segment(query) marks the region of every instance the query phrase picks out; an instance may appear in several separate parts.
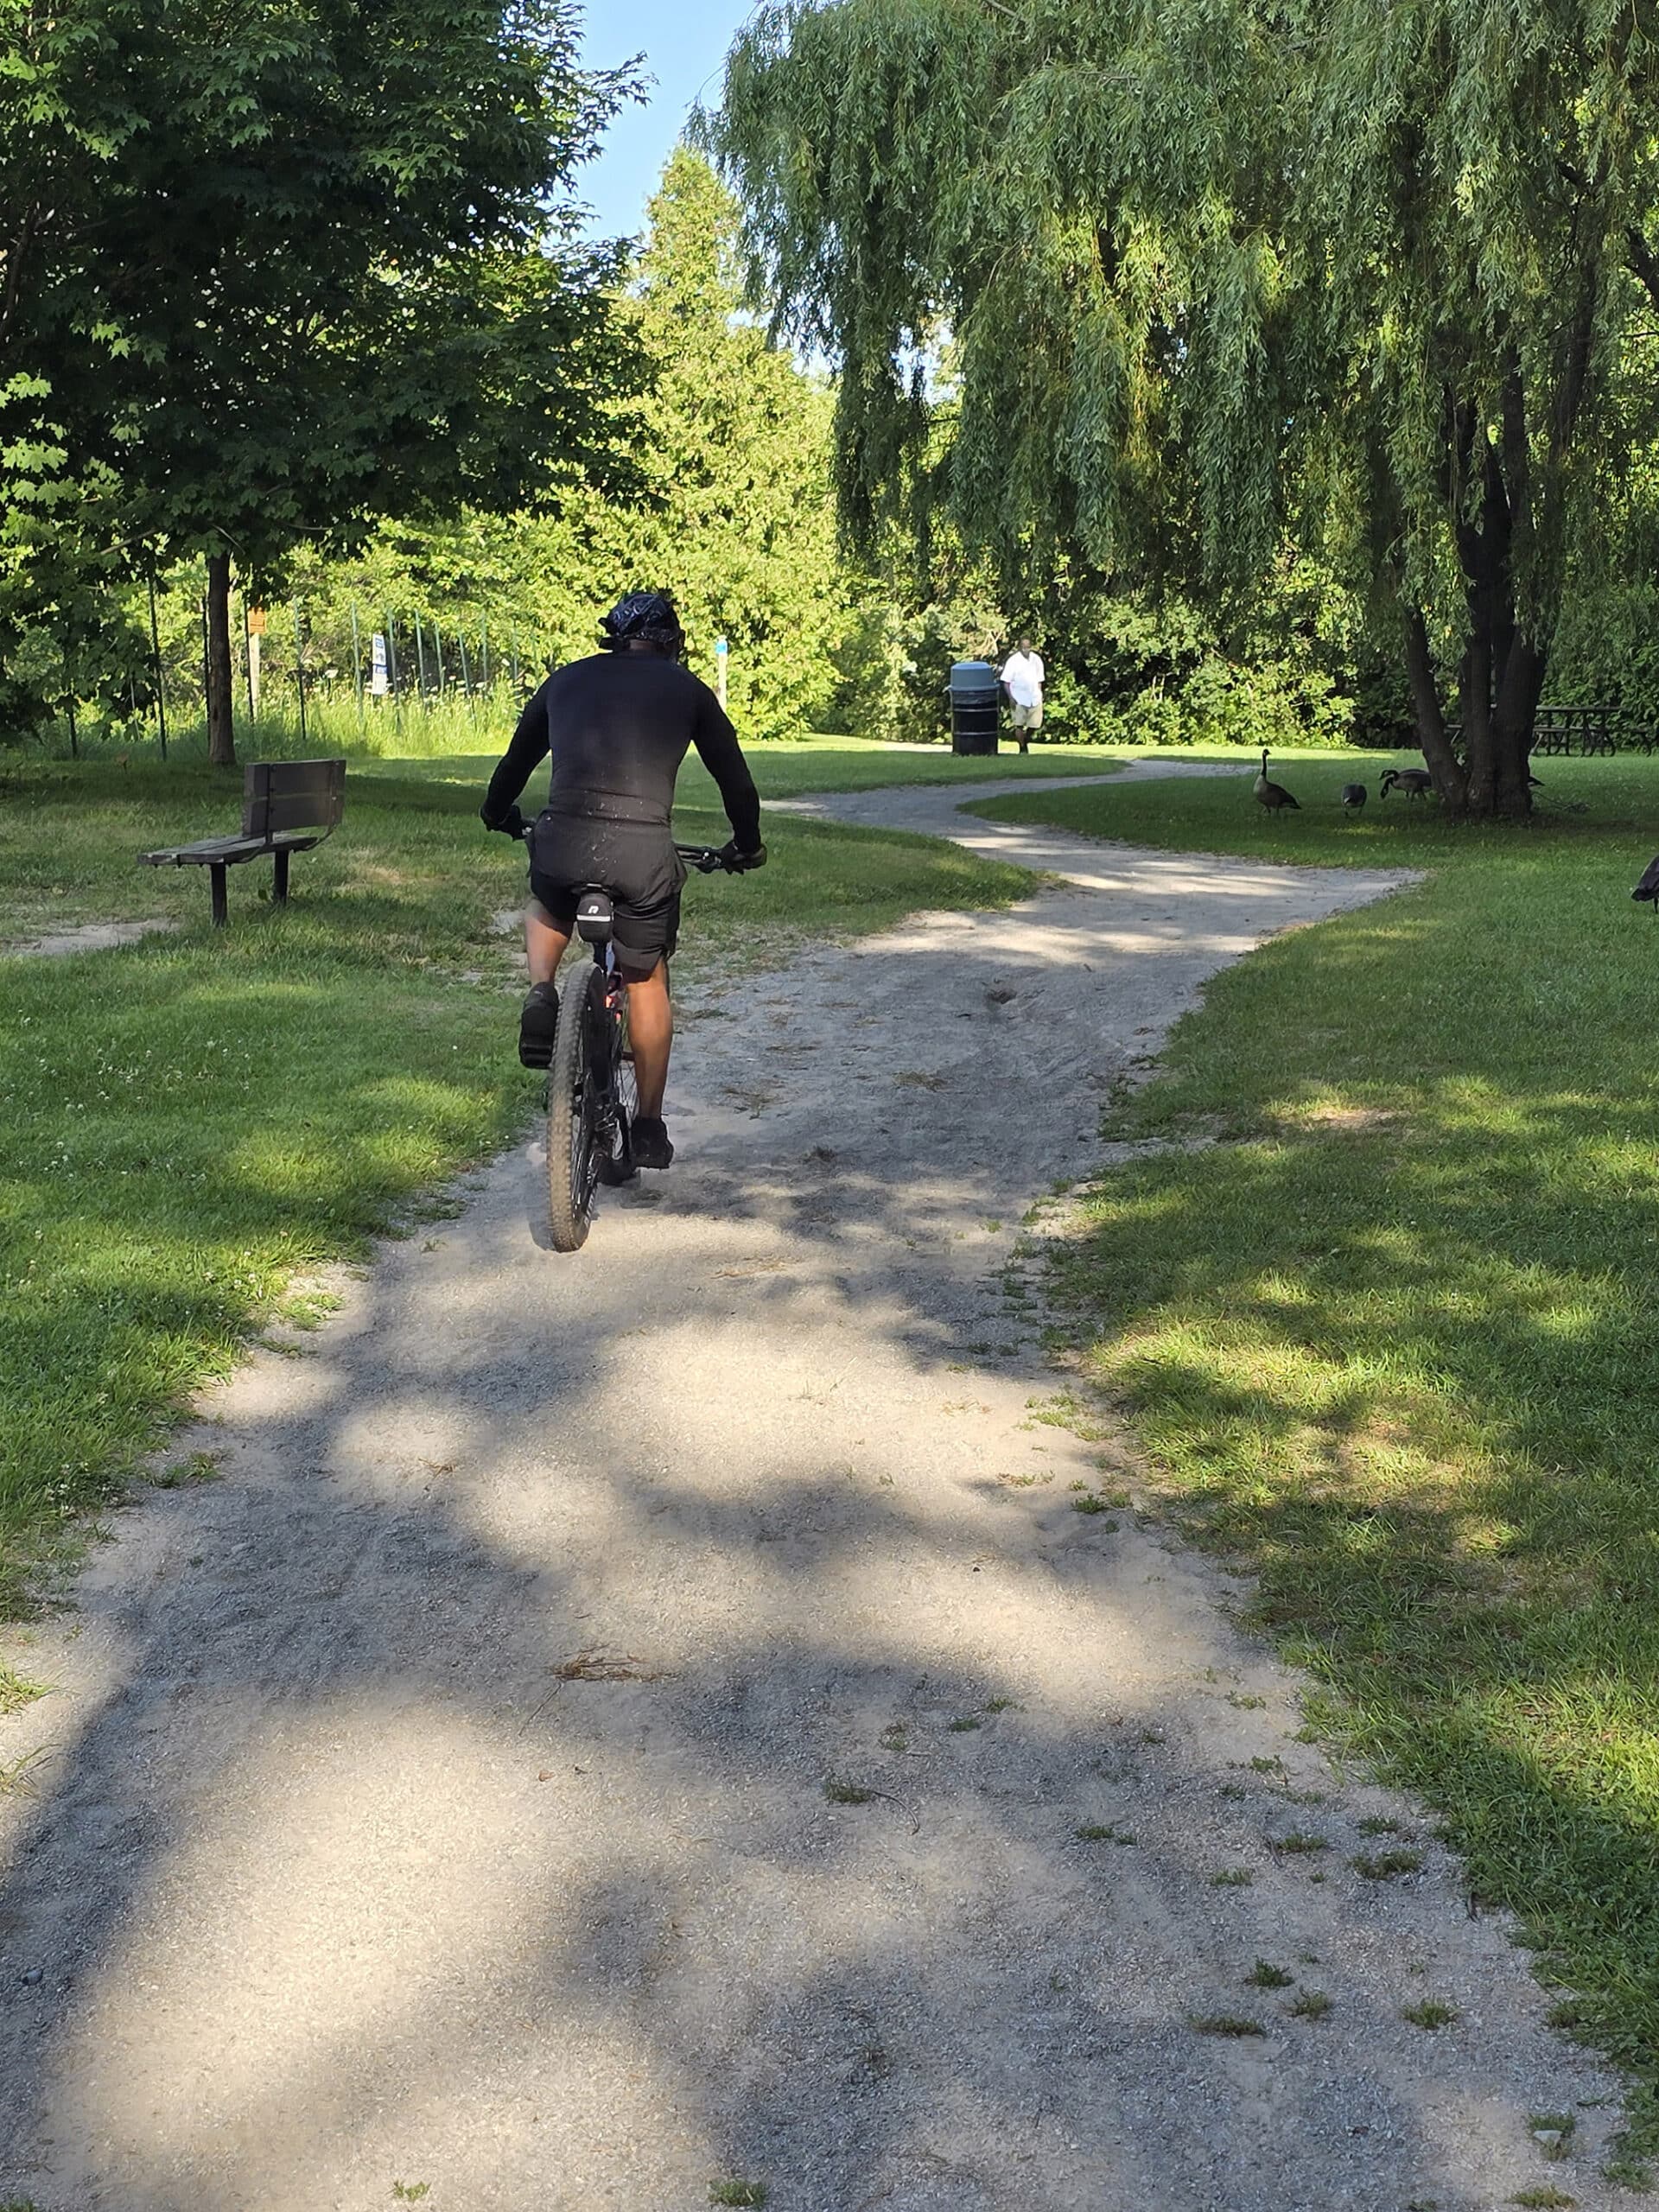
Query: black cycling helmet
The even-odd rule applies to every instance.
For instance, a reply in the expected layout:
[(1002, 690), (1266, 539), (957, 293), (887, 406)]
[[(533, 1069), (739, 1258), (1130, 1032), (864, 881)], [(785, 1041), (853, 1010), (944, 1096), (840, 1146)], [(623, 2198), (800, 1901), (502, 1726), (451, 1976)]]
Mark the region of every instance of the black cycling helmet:
[(620, 651), (635, 640), (649, 644), (676, 656), (684, 646), (684, 633), (671, 597), (664, 593), (647, 590), (628, 594), (601, 622), (601, 643), (607, 650)]

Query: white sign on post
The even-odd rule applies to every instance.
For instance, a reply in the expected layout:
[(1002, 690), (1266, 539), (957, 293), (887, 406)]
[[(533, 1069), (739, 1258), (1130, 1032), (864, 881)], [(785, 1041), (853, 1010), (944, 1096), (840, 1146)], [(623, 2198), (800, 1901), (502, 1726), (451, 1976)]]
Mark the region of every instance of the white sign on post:
[(384, 633), (375, 632), (372, 639), (372, 668), (370, 687), (371, 696), (379, 698), (386, 696), (389, 690), (387, 643)]

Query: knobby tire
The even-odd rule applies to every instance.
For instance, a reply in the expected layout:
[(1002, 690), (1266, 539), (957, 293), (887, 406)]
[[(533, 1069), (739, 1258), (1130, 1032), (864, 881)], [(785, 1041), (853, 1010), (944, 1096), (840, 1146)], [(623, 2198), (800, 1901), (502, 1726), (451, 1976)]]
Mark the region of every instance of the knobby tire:
[(584, 967), (562, 994), (554, 1056), (550, 1072), (547, 1141), (548, 1227), (554, 1249), (574, 1253), (585, 1243), (590, 1226), (599, 1168), (594, 1115), (596, 1054), (606, 1051), (605, 977), (595, 965)]

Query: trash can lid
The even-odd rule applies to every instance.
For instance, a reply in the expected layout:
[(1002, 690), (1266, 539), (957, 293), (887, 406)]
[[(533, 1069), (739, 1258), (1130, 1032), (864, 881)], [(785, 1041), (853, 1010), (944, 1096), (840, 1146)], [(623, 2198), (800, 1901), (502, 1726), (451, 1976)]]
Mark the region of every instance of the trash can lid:
[(949, 688), (953, 691), (976, 691), (995, 687), (998, 680), (995, 668), (988, 662), (982, 660), (961, 660), (952, 664), (950, 673)]

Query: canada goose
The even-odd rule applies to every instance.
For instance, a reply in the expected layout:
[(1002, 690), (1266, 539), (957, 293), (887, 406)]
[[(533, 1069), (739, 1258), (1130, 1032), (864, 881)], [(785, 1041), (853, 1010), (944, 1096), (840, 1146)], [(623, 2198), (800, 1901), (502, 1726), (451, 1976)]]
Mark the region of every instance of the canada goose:
[(1367, 802), (1368, 793), (1367, 786), (1363, 783), (1350, 782), (1342, 786), (1340, 796), (1341, 804), (1344, 808), (1358, 810), (1363, 807)]
[(1268, 778), (1268, 748), (1263, 747), (1262, 754), (1262, 767), (1253, 785), (1253, 796), (1268, 810), (1279, 810), (1287, 808), (1300, 811), (1299, 803), (1287, 790)]
[(1409, 768), (1402, 771), (1390, 769), (1382, 776), (1379, 786), (1379, 797), (1386, 797), (1390, 790), (1396, 785), (1412, 799), (1427, 795), (1433, 788), (1433, 778), (1427, 769)]
[(1659, 917), (1659, 856), (1656, 856), (1649, 864), (1630, 894), (1633, 900), (1649, 902), (1656, 915)]

